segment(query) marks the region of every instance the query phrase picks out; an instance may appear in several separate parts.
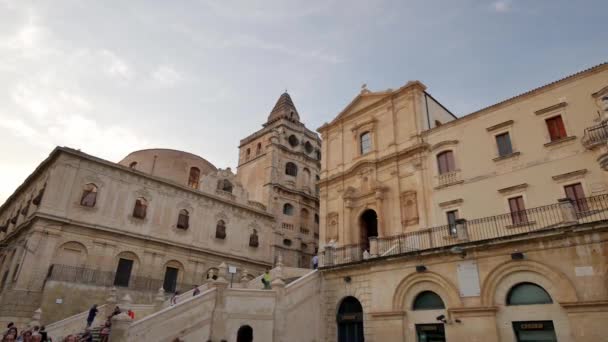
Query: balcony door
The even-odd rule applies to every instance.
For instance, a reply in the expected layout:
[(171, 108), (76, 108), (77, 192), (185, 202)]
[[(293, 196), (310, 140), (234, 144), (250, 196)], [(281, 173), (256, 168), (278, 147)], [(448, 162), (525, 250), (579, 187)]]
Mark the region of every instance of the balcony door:
[(128, 287), (133, 266), (133, 260), (126, 259), (120, 258), (118, 264), (115, 276), (114, 282), (114, 286), (124, 287)]

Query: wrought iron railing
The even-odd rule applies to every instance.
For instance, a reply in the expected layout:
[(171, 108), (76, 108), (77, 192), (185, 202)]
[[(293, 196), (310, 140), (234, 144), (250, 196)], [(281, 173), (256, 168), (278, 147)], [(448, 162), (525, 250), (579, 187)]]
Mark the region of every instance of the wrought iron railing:
[[(110, 287), (114, 286), (127, 288), (132, 290), (143, 291), (158, 291), (165, 284), (164, 280), (140, 276), (130, 276), (128, 279), (128, 285), (125, 286), (115, 282), (116, 274), (115, 272), (97, 270), (81, 267), (57, 264), (50, 265), (46, 281), (50, 280), (88, 285)], [(192, 284), (182, 283), (174, 283), (173, 289), (165, 289), (169, 292), (176, 290), (181, 292), (186, 291), (192, 288)]]
[(368, 258), (392, 256), (433, 249), (453, 246), (464, 243), (486, 241), (495, 239), (515, 236), (533, 232), (555, 229), (561, 227), (608, 220), (608, 195), (600, 195), (575, 201), (567, 200), (561, 200), (557, 203), (516, 212), (469, 220), (457, 220), (456, 224), (428, 228), (393, 236), (374, 238), (370, 239), (369, 244), (357, 244), (334, 247), (326, 246), (324, 251), (319, 255), (322, 267), (329, 267), (337, 265), (360, 262)]
[(608, 121), (604, 121), (596, 125), (586, 128), (582, 140), (583, 145), (587, 148), (592, 148), (600, 144), (608, 142)]

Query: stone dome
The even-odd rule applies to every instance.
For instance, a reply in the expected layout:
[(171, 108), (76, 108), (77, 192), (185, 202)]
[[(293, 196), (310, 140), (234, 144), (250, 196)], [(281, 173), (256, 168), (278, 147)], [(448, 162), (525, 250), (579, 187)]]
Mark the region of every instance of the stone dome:
[(190, 184), (191, 170), (194, 168), (198, 169), (199, 175), (198, 179), (203, 176), (218, 170), (215, 166), (203, 158), (194, 154), (182, 151), (167, 149), (146, 149), (132, 152), (119, 162), (119, 164), (146, 173), (163, 178), (188, 186), (193, 186)]

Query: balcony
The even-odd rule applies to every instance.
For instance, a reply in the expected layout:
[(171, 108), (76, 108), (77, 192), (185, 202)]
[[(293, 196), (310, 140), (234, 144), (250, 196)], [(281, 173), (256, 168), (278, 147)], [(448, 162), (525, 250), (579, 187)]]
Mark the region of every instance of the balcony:
[(282, 223), (282, 229), (288, 230), (292, 230), (293, 232), (294, 228), (294, 225), (289, 223)]
[(460, 170), (456, 170), (456, 171), (447, 172), (439, 175), (437, 177), (437, 184), (436, 189), (442, 188), (461, 183), (463, 182), (461, 179)]
[[(600, 195), (575, 201), (561, 200), (557, 203), (529, 209), (523, 211), (492, 216), (469, 220), (460, 220), (454, 225), (446, 225), (424, 229), (399, 235), (370, 239), (370, 245), (359, 244), (334, 247), (328, 247), (319, 255), (322, 268), (327, 268), (340, 265), (358, 263), (370, 259), (403, 255), (414, 255), (425, 251), (442, 250), (448, 247), (465, 244), (470, 245), (514, 238), (523, 238), (535, 233), (541, 234), (576, 225), (604, 221), (608, 220), (608, 195)], [(364, 248), (369, 250), (365, 253)]]
[(309, 229), (305, 227), (301, 226), (300, 229), (300, 233), (307, 235), (310, 233)]
[(592, 149), (608, 142), (608, 121), (603, 121), (603, 122), (585, 129), (584, 134), (582, 141), (583, 146), (588, 149)]

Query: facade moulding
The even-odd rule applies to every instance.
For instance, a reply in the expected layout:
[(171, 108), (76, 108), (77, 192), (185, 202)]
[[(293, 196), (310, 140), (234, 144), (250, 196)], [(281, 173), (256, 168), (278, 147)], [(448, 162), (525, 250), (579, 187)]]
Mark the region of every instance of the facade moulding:
[(403, 150), (389, 154), (387, 156), (371, 160), (367, 159), (358, 162), (347, 170), (333, 175), (328, 178), (322, 179), (318, 182), (318, 186), (329, 185), (337, 180), (343, 180), (344, 178), (352, 176), (358, 169), (364, 165), (369, 165), (377, 168), (385, 164), (397, 161), (403, 158), (410, 157), (418, 153), (421, 153), (429, 149), (429, 145), (426, 143), (418, 143), (418, 144)]
[(96, 224), (95, 225), (73, 220), (63, 218), (48, 214), (40, 214), (35, 214), (36, 218), (50, 221), (54, 223), (60, 223), (72, 225), (108, 233), (124, 239), (126, 237), (145, 241), (147, 243), (154, 243), (161, 247), (169, 245), (170, 246), (185, 249), (190, 251), (194, 250), (198, 252), (218, 257), (256, 264), (265, 267), (267, 267), (272, 264), (266, 262), (254, 259), (221, 253), (208, 249), (190, 245), (188, 245), (145, 235), (119, 230), (109, 227)]
[(582, 170), (578, 170), (558, 175), (552, 176), (553, 181), (561, 181), (576, 178), (578, 178), (586, 174), (589, 171), (586, 169), (580, 169)]
[(458, 317), (476, 317), (495, 316), (499, 308), (495, 306), (491, 306), (489, 307), (471, 307), (449, 308), (448, 307), (447, 312)]
[(461, 198), (457, 199), (456, 199), (439, 203), (439, 206), (443, 208), (446, 207), (452, 206), (453, 205), (457, 205), (462, 203), (465, 201)]
[(445, 146), (451, 146), (456, 145), (460, 142), (457, 140), (446, 140), (448, 141), (444, 141), (437, 143), (430, 147), (430, 151), (434, 151)]
[(489, 132), (497, 130), (503, 128), (508, 127), (513, 125), (514, 121), (513, 120), (509, 120), (504, 122), (485, 128)]
[(569, 82), (572, 82), (589, 75), (602, 72), (604, 69), (608, 68), (608, 62), (605, 62), (565, 77), (550, 83), (541, 86), (520, 94), (479, 110), (465, 115), (455, 120), (449, 121), (441, 125), (425, 131), (421, 132), (422, 135), (428, 135), (442, 130), (474, 119), (482, 115), (492, 113), (497, 110), (514, 104), (518, 102), (523, 101), (532, 97), (551, 90)]
[(563, 308), (569, 313), (574, 313), (597, 312), (604, 312), (608, 311), (608, 301), (603, 301), (592, 301), (570, 302), (564, 302), (560, 303)]
[(516, 185), (500, 189), (496, 190), (500, 193), (503, 194), (507, 194), (518, 191), (526, 189), (528, 186), (528, 184), (526, 183), (523, 183)]
[(543, 108), (535, 111), (534, 113), (537, 115), (541, 115), (558, 109), (563, 108), (567, 106), (567, 103), (565, 102), (560, 102), (560, 103)]

